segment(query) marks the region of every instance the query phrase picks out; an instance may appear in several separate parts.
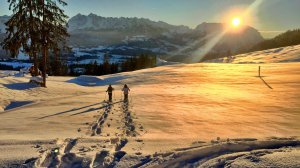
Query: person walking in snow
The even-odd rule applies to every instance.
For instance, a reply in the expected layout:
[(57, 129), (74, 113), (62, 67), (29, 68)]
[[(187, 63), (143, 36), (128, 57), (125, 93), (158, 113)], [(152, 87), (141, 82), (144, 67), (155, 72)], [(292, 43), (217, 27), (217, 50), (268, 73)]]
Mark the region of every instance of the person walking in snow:
[(112, 95), (114, 88), (110, 85), (112, 84), (110, 84), (106, 91), (108, 94), (110, 103), (112, 100)]
[(124, 95), (124, 101), (128, 101), (128, 95), (130, 90), (128, 86), (126, 85), (128, 84), (125, 84), (122, 90)]

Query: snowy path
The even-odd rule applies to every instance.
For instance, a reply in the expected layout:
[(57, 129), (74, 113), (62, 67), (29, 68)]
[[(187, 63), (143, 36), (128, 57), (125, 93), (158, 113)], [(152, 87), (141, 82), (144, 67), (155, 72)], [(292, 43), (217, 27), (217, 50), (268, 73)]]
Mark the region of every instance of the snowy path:
[(108, 102), (104, 111), (98, 118), (96, 122), (92, 124), (91, 129), (92, 133), (91, 134), (92, 136), (97, 135), (108, 136), (112, 135), (113, 136), (122, 136), (127, 135), (127, 136), (131, 134), (131, 132), (134, 132), (135, 127), (133, 123), (132, 124), (132, 120), (130, 112), (128, 110), (128, 102), (119, 101), (117, 102), (110, 103)]
[[(89, 125), (87, 130), (79, 130), (82, 131), (86, 131), (92, 138), (101, 137), (101, 139), (93, 139), (89, 138), (85, 139), (80, 138), (72, 139), (68, 138), (64, 140), (57, 141), (55, 147), (53, 147), (44, 152), (43, 155), (34, 162), (37, 167), (63, 167), (67, 166), (72, 167), (80, 166), (87, 167), (114, 167), (118, 165), (123, 166), (131, 163), (132, 161), (121, 160), (126, 153), (122, 150), (129, 142), (128, 138), (137, 137), (139, 133), (134, 129), (136, 129), (130, 109), (129, 102), (118, 101), (116, 102), (105, 102), (102, 111), (97, 111), (98, 115), (94, 116), (97, 120)], [(139, 150), (142, 150), (142, 140), (136, 140), (139, 144)], [(141, 165), (145, 164), (143, 161), (138, 163), (138, 159), (136, 165)], [(72, 115), (80, 115), (80, 113), (76, 113)]]

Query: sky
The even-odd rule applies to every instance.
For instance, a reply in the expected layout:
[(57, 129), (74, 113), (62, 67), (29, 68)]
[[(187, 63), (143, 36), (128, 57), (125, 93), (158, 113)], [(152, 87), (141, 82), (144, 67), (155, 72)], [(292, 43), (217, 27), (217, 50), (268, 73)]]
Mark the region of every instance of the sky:
[[(290, 29), (300, 28), (300, 0), (66, 0), (68, 6), (64, 7), (66, 14), (71, 17), (79, 13), (87, 15), (91, 13), (107, 17), (131, 17), (148, 18), (155, 21), (162, 21), (176, 25), (185, 25), (194, 28), (202, 22), (224, 22), (224, 17), (234, 9), (240, 9), (241, 13), (255, 1), (262, 1), (251, 13), (251, 21), (247, 24), (257, 29), (266, 37), (272, 37), (280, 33)], [(9, 15), (13, 13), (9, 10), (7, 0), (0, 0), (0, 15)]]

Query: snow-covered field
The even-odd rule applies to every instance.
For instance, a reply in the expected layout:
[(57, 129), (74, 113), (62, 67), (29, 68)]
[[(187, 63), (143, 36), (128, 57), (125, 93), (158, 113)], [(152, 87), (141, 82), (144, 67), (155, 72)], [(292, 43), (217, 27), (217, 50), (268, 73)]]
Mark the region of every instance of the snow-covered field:
[[(206, 167), (219, 165), (236, 167), (243, 166), (256, 167), (261, 166), (272, 167), (299, 166), (300, 109), (300, 63), (286, 63), (260, 64), (262, 71), (262, 78), (257, 77), (258, 64), (225, 64), (202, 63), (198, 64), (179, 64), (99, 77), (48, 77), (48, 88), (40, 88), (28, 83), (30, 77), (0, 77), (0, 165), (6, 166), (14, 164), (26, 163), (29, 167), (34, 164), (38, 167), (53, 166), (68, 166), (96, 167), (103, 164), (114, 167), (148, 167), (155, 166), (170, 167), (199, 166)], [(112, 84), (116, 88), (112, 105), (105, 102), (105, 91), (108, 84)], [(120, 89), (126, 82), (131, 89), (129, 103), (121, 101), (122, 97)]]
[(24, 68), (28, 68), (32, 66), (32, 63), (28, 63), (18, 62), (8, 62), (2, 61), (4, 62), (0, 62), (0, 64), (4, 65), (11, 66), (14, 68), (19, 68), (17, 67)]
[[(105, 49), (110, 50), (110, 48), (106, 48), (102, 46), (98, 46), (100, 47), (92, 48), (73, 48), (72, 51), (74, 52), (74, 56), (77, 57), (85, 57), (85, 58), (77, 62), (69, 62), (72, 64), (91, 64), (95, 62), (95, 61), (99, 64), (103, 63), (104, 58), (105, 54), (102, 50)], [(122, 55), (112, 54), (111, 56), (110, 54), (109, 61), (111, 63), (119, 63), (123, 62), (131, 56), (126, 55)], [(89, 56), (91, 57), (93, 58), (89, 58)], [(97, 58), (94, 58), (95, 57)]]

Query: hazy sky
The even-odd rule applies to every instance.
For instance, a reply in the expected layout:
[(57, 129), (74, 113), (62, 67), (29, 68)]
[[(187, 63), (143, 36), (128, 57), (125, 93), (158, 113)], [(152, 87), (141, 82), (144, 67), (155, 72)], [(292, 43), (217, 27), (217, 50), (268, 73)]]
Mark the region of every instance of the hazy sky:
[[(66, 0), (69, 5), (65, 7), (66, 13), (71, 17), (79, 13), (84, 14), (94, 13), (98, 15), (105, 16), (117, 17), (121, 16), (126, 17), (142, 17), (157, 21), (164, 21), (171, 24), (180, 25), (186, 25), (192, 28), (203, 22), (223, 22), (221, 17), (233, 8), (240, 7), (246, 7), (253, 3), (256, 0)], [(300, 28), (300, 0), (262, 0), (262, 4), (258, 6), (253, 14), (254, 20), (250, 25), (263, 32), (264, 36), (269, 36), (289, 29)], [(12, 13), (8, 9), (8, 5), (7, 0), (0, 0), (0, 15), (8, 15)]]

